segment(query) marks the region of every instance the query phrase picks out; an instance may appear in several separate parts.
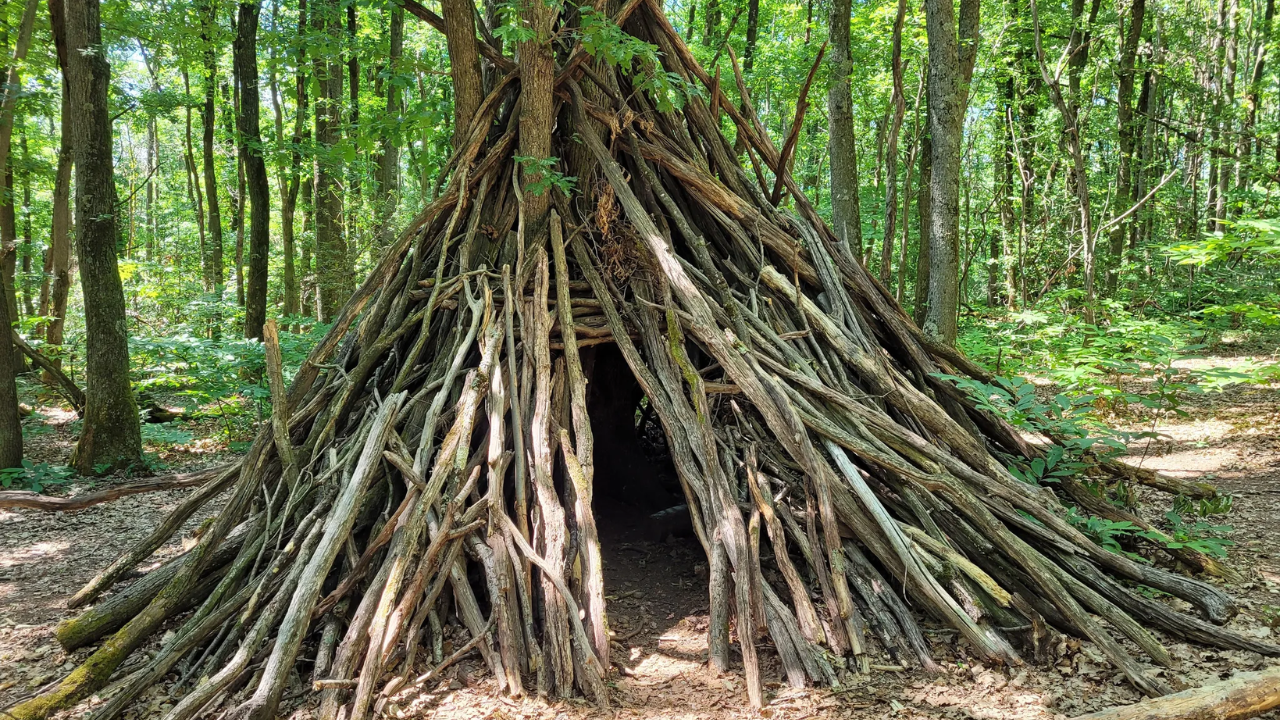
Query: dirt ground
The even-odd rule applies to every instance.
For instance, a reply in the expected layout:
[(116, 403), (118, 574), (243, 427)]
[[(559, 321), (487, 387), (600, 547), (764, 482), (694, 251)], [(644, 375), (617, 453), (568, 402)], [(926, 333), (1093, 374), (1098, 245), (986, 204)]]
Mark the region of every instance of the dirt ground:
[[(611, 630), (614, 634), (611, 709), (606, 713), (581, 702), (502, 697), (475, 655), (448, 669), (437, 685), (383, 709), (392, 717), (431, 717), (464, 720), (573, 720), (599, 717), (698, 720), (761, 717), (789, 720), (865, 718), (994, 718), (1014, 720), (1067, 717), (1140, 699), (1091, 643), (1066, 640), (1054, 647), (1055, 664), (990, 669), (970, 659), (962, 642), (947, 628), (925, 625), (943, 673), (933, 675), (897, 668), (887, 657), (873, 658), (870, 675), (853, 675), (841, 689), (792, 690), (784, 684), (772, 652), (763, 649), (767, 707), (757, 713), (749, 708), (741, 674), (713, 675), (706, 665), (707, 605), (704, 556), (692, 538), (650, 542), (624, 523), (609, 523), (602, 539)], [(1234, 387), (1219, 395), (1190, 396), (1184, 408), (1190, 416), (1158, 423), (1159, 439), (1134, 445), (1129, 461), (1180, 476), (1210, 479), (1234, 496), (1234, 509), (1225, 521), (1235, 527), (1229, 563), (1248, 580), (1229, 589), (1240, 599), (1241, 613), (1230, 626), (1251, 636), (1270, 639), (1280, 624), (1280, 385)], [(124, 549), (145, 535), (188, 491), (133, 496), (74, 513), (49, 514), (23, 510), (0, 511), (0, 708), (58, 679), (89, 651), (65, 654), (52, 635), (57, 622), (72, 615), (65, 600)], [(1177, 669), (1149, 668), (1175, 688), (1196, 686), (1278, 662), (1250, 653), (1214, 650), (1169, 641)], [(162, 688), (152, 691), (129, 715), (134, 718), (157, 718), (174, 702)], [(40, 439), (40, 452), (53, 458), (69, 450), (70, 432), (59, 427)], [(187, 454), (167, 459), (176, 468), (200, 467), (219, 459), (213, 455)], [(1144, 513), (1159, 518), (1169, 499), (1149, 490), (1142, 495)], [(312, 715), (300, 680), (290, 713), (301, 720)], [(1147, 418), (1118, 417), (1118, 424), (1149, 430)], [(181, 551), (181, 538), (157, 553), (157, 561)], [(204, 518), (194, 518), (182, 534), (185, 538)], [(78, 717), (93, 701), (67, 715)]]

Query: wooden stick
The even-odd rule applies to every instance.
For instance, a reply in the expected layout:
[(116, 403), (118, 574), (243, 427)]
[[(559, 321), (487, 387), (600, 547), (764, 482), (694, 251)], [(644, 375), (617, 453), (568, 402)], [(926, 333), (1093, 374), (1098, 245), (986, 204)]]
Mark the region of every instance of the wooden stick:
[(824, 42), (819, 51), (798, 96), (795, 114), (790, 131), (784, 142), (776, 172), (775, 183), (769, 199), (776, 205), (780, 202), (784, 178), (790, 173), (790, 163), (793, 155), (808, 106), (807, 95), (817, 70), (824, 56), (828, 43)]
[(283, 377), (283, 365), (276, 319), (271, 318), (264, 324), (263, 331), (264, 354), (272, 405), (271, 423), (273, 440), (280, 458), (285, 479), (290, 488), (294, 487), (298, 481), (299, 470), (293, 446), (289, 436), (289, 424), (290, 412), (286, 389)]

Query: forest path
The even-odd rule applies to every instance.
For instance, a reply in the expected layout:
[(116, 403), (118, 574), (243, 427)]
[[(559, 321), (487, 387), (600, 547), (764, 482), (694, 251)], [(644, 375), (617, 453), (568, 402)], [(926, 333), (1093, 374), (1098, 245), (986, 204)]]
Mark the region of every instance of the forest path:
[[(932, 676), (916, 671), (875, 670), (837, 693), (827, 690), (794, 691), (785, 686), (771, 650), (762, 653), (768, 706), (758, 714), (748, 708), (742, 678), (736, 671), (717, 678), (706, 668), (705, 558), (692, 538), (655, 542), (621, 526), (602, 540), (611, 628), (615, 632), (612, 718), (703, 720), (756, 717), (790, 720), (865, 718), (980, 718), (1032, 720), (1076, 715), (1110, 705), (1135, 701), (1139, 698), (1091, 644), (1067, 639), (1051, 650), (1055, 664), (990, 669), (973, 662), (951, 631), (929, 623), (925, 625), (944, 673)], [(1229, 588), (1240, 598), (1242, 611), (1230, 627), (1257, 637), (1270, 637), (1280, 618), (1280, 386), (1237, 386), (1217, 395), (1190, 395), (1185, 401), (1186, 417), (1158, 423), (1159, 439), (1133, 444), (1131, 462), (1185, 477), (1207, 477), (1235, 496), (1233, 512), (1223, 521), (1234, 526), (1229, 564), (1245, 574), (1248, 582)], [(74, 513), (45, 513), (23, 510), (0, 511), (0, 708), (58, 678), (88, 651), (64, 654), (52, 635), (57, 622), (73, 615), (65, 601), (100, 568), (141, 537), (186, 495), (184, 490), (129, 497)], [(504, 698), (475, 656), (454, 665), (430, 692), (399, 702), (399, 716), (471, 720), (584, 720), (602, 715), (584, 702)], [(1271, 663), (1257, 655), (1169, 643), (1178, 669), (1150, 668), (1174, 686), (1194, 686)], [(55, 427), (40, 440), (40, 459), (53, 463), (65, 458), (72, 440), (67, 427)], [(156, 687), (129, 714), (130, 718), (156, 718), (171, 702), (163, 687)], [(1147, 489), (1143, 513), (1157, 518), (1168, 507), (1168, 499)], [(1150, 429), (1145, 418), (1120, 416), (1114, 422), (1129, 429)], [(156, 559), (172, 556), (183, 548), (179, 538), (161, 550)], [(179, 537), (188, 539), (202, 519), (192, 519)], [(305, 704), (292, 712), (296, 718), (311, 716)], [(872, 657), (873, 665), (893, 665), (887, 657)], [(188, 461), (207, 465), (209, 457)]]

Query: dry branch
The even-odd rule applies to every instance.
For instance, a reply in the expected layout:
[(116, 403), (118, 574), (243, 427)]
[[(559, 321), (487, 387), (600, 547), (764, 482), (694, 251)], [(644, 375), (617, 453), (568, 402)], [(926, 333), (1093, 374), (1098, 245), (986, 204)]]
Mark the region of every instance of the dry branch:
[(223, 475), (229, 466), (224, 465), (207, 469), (119, 485), (70, 497), (55, 497), (28, 491), (0, 491), (0, 509), (21, 508), (62, 512), (79, 510), (132, 495), (201, 486)]
[(1264, 671), (1238, 674), (1230, 679), (1158, 698), (1145, 700), (1136, 704), (1113, 708), (1080, 716), (1075, 720), (1241, 720), (1254, 717), (1280, 706), (1280, 668), (1273, 668)]

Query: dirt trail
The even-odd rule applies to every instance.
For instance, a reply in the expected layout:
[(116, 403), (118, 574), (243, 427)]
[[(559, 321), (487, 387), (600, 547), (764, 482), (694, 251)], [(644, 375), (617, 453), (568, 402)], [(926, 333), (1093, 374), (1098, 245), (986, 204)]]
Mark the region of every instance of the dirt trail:
[[(749, 709), (741, 676), (735, 672), (715, 678), (706, 666), (705, 558), (693, 538), (650, 542), (624, 523), (602, 523), (604, 560), (611, 629), (614, 633), (611, 717), (698, 720), (761, 717), (791, 720), (862, 718), (985, 718), (1027, 720), (1072, 716), (1139, 698), (1091, 644), (1065, 640), (1052, 649), (1056, 662), (1046, 666), (986, 668), (971, 660), (953, 632), (935, 625), (926, 626), (943, 674), (882, 670), (852, 678), (838, 693), (826, 689), (792, 690), (783, 683), (771, 648), (762, 649), (768, 706), (758, 714)], [(1184, 408), (1190, 416), (1157, 426), (1163, 438), (1134, 445), (1131, 462), (1187, 477), (1208, 476), (1235, 496), (1234, 511), (1224, 520), (1235, 527), (1230, 563), (1250, 579), (1230, 589), (1241, 599), (1242, 613), (1230, 626), (1255, 637), (1272, 638), (1280, 623), (1280, 385), (1235, 387), (1220, 395), (1191, 396)], [(59, 676), (88, 651), (66, 657), (52, 636), (55, 623), (70, 615), (65, 599), (120, 551), (143, 535), (184, 496), (183, 490), (132, 497), (74, 513), (46, 514), (30, 511), (0, 511), (0, 708)], [(477, 720), (573, 720), (602, 717), (598, 710), (579, 701), (501, 697), (478, 659), (473, 655), (446, 672), (436, 687), (387, 709), (393, 716)], [(1176, 687), (1193, 686), (1274, 663), (1257, 655), (1169, 643), (1179, 668), (1149, 670)], [(130, 714), (134, 718), (157, 717), (171, 700), (159, 689)], [(1143, 512), (1158, 518), (1169, 500), (1147, 490)], [(299, 719), (312, 716), (299, 684), (300, 706), (290, 712)], [(159, 558), (181, 551), (180, 539), (160, 551)], [(1143, 418), (1117, 418), (1121, 424), (1142, 425)], [(202, 520), (196, 517), (183, 532), (185, 538)], [(871, 663), (888, 667), (893, 661), (879, 656)]]

